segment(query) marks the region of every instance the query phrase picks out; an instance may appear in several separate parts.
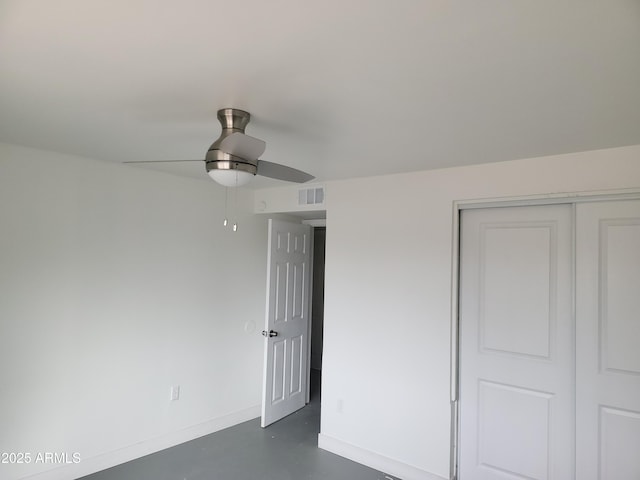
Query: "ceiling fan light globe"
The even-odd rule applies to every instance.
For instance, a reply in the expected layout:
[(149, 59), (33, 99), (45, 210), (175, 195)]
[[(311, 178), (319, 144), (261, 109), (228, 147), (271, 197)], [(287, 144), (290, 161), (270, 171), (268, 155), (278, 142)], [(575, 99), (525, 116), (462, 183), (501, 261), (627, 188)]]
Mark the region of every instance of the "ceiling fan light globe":
[(253, 174), (241, 170), (231, 169), (211, 169), (208, 173), (211, 178), (220, 185), (227, 187), (237, 187), (245, 185), (253, 178)]

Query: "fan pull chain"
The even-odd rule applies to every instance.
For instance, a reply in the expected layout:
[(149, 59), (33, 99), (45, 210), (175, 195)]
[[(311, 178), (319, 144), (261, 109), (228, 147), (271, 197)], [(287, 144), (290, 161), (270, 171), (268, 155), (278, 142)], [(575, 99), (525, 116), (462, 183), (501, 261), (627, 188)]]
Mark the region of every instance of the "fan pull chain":
[(224, 216), (223, 225), (225, 228), (228, 224), (228, 218), (227, 220), (228, 214), (227, 216), (228, 208), (228, 189), (229, 188), (225, 187), (225, 197)]
[(232, 203), (231, 208), (229, 208), (229, 188), (225, 186), (225, 194), (224, 215), (223, 226), (227, 227), (229, 223), (229, 216), (234, 220), (232, 228), (233, 232), (236, 232), (238, 229), (237, 216), (237, 204), (238, 174), (236, 170), (235, 175), (235, 186), (233, 187), (234, 191), (233, 193), (234, 195)]
[(236, 170), (236, 179), (235, 177), (236, 185), (234, 191), (234, 216), (235, 220), (233, 226), (233, 232), (236, 232), (238, 227), (237, 224), (237, 203), (238, 177), (238, 173)]

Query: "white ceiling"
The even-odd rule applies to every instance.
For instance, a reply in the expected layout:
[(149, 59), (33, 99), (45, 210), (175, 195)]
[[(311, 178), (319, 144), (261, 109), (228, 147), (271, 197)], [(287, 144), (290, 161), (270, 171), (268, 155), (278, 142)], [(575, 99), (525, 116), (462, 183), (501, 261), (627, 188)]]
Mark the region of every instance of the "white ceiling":
[[(0, 141), (111, 161), (201, 158), (221, 130), (215, 112), (222, 107), (242, 108), (253, 114), (246, 133), (268, 142), (263, 158), (303, 169), (324, 180), (403, 172), (539, 156), (640, 143), (640, 0), (341, 0), (253, 0), (235, 1), (203, 0), (1, 0), (0, 5)], [(174, 173), (206, 177), (203, 164), (173, 164)], [(257, 186), (280, 185), (277, 181), (263, 180)]]

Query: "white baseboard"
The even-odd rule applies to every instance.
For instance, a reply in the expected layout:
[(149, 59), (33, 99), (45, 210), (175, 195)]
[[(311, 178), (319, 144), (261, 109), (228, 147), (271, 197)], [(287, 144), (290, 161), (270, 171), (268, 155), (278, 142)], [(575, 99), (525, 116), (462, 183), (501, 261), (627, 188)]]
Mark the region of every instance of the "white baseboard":
[(404, 480), (447, 480), (446, 478), (428, 472), (418, 468), (384, 456), (323, 434), (318, 434), (318, 447), (374, 469)]
[(125, 463), (130, 461), (218, 431), (255, 418), (260, 416), (260, 407), (259, 405), (213, 419), (206, 422), (163, 435), (152, 439), (89, 458), (82, 458), (80, 463), (67, 465), (33, 475), (21, 478), (21, 480), (65, 480), (74, 479)]

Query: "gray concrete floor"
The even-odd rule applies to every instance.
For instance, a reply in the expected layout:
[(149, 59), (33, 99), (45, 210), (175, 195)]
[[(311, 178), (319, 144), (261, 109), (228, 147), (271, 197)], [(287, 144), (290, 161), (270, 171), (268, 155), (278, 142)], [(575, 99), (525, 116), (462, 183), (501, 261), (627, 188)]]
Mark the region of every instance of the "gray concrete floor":
[(320, 406), (319, 375), (313, 374), (311, 403), (301, 410), (264, 429), (260, 427), (258, 418), (197, 439), (82, 478), (82, 480), (326, 480), (396, 480), (390, 476), (317, 448), (317, 439), (320, 423)]

